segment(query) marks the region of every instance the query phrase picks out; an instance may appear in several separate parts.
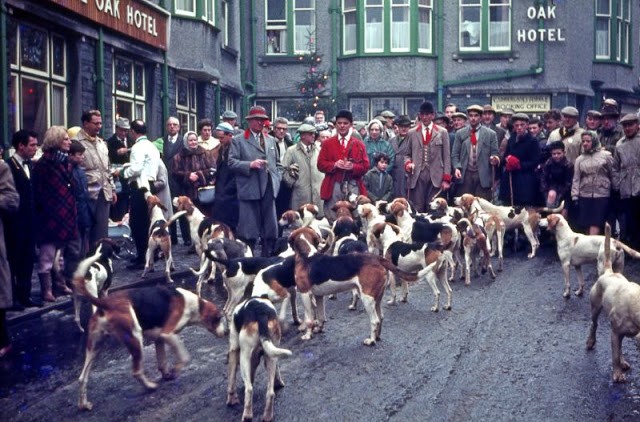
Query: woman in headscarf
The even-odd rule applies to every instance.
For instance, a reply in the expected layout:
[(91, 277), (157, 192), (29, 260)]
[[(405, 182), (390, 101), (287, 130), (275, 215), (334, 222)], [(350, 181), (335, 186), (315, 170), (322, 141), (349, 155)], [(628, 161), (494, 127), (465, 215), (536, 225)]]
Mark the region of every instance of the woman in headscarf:
[(395, 152), (391, 144), (382, 136), (382, 132), (385, 126), (378, 120), (374, 118), (368, 125), (368, 135), (364, 140), (365, 145), (370, 164), (370, 168), (373, 168), (375, 165), (373, 161), (374, 155), (381, 152), (385, 153), (389, 158), (389, 165), (387, 168), (387, 173), (391, 175), (395, 161)]
[(188, 131), (183, 138), (184, 147), (173, 159), (173, 176), (179, 185), (182, 193), (190, 198), (199, 209), (207, 216), (211, 216), (212, 203), (204, 204), (198, 200), (198, 189), (215, 184), (216, 165), (215, 158), (210, 152), (201, 147), (198, 143), (198, 138), (196, 132)]
[(592, 131), (584, 131), (581, 136), (582, 153), (577, 158), (574, 164), (574, 173), (571, 192), (571, 196), (574, 203), (574, 207), (577, 211), (577, 222), (580, 228), (588, 228), (587, 234), (596, 235), (600, 233), (608, 214), (611, 189), (611, 182), (613, 159), (611, 153), (601, 147), (596, 133)]

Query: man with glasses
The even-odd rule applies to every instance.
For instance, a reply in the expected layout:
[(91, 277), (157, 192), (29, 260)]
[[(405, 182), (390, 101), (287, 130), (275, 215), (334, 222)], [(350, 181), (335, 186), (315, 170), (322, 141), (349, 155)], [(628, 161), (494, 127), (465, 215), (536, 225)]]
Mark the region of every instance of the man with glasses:
[(233, 138), (229, 152), (228, 165), (235, 174), (239, 205), (239, 218), (237, 230), (237, 236), (254, 249), (258, 238), (262, 238), (262, 256), (270, 256), (275, 240), (278, 235), (278, 228), (275, 205), (275, 198), (278, 194), (282, 175), (277, 155), (274, 137), (263, 134), (264, 122), (269, 119), (263, 106), (253, 106), (246, 117), (249, 128)]
[(85, 148), (85, 158), (83, 166), (87, 177), (91, 211), (94, 218), (94, 223), (89, 234), (89, 244), (94, 245), (99, 239), (108, 237), (108, 223), (111, 204), (117, 201), (114, 182), (111, 172), (109, 158), (109, 152), (106, 142), (99, 136), (102, 126), (101, 112), (97, 110), (90, 110), (83, 113), (81, 117), (82, 127), (74, 139), (80, 141)]
[[(273, 132), (275, 140), (277, 157), (279, 162), (282, 162), (285, 153), (288, 147), (292, 146), (293, 142), (288, 132), (288, 120), (283, 117), (279, 117), (275, 120)], [(276, 214), (278, 217), (291, 208), (291, 203), (292, 189), (285, 184), (281, 184), (280, 190), (276, 199)]]

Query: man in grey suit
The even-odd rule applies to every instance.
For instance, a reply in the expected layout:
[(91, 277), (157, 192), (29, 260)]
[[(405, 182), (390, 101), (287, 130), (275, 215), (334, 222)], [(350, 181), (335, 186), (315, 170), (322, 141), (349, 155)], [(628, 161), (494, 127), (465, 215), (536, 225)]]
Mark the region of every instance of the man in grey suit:
[(405, 158), (404, 168), (408, 174), (409, 198), (419, 212), (425, 212), (428, 208), (430, 201), (437, 195), (448, 190), (451, 182), (451, 162), (449, 137), (446, 128), (436, 125), (433, 121), (435, 113), (433, 106), (430, 102), (425, 102), (420, 105), (419, 113), (420, 123), (410, 131), (407, 140), (409, 147), (408, 154)]
[(237, 229), (237, 237), (243, 240), (254, 250), (257, 238), (262, 238), (262, 256), (270, 256), (275, 240), (278, 235), (278, 229), (275, 205), (275, 198), (278, 193), (282, 176), (276, 150), (275, 140), (271, 136), (263, 134), (264, 121), (268, 120), (265, 108), (258, 106), (253, 106), (246, 117), (249, 128), (242, 133), (234, 136), (229, 152), (228, 163), (230, 169), (235, 175), (239, 204), (239, 219)]
[[(179, 135), (181, 126), (177, 118), (172, 116), (167, 119), (166, 124), (167, 133), (162, 140), (162, 160), (168, 172), (169, 190), (172, 196), (175, 197), (182, 195), (179, 185), (174, 179), (173, 174), (173, 158), (183, 149), (183, 142)], [(183, 216), (178, 219), (179, 224), (172, 224), (170, 227), (171, 240), (173, 245), (178, 244), (177, 231), (177, 225), (179, 225), (183, 241), (186, 246), (191, 246), (192, 244), (189, 226), (186, 217)]]
[(469, 193), (475, 196), (481, 197), (490, 201), (492, 197), (492, 189), (495, 174), (492, 170), (492, 166), (496, 166), (500, 163), (497, 137), (493, 130), (481, 125), (483, 107), (476, 105), (467, 107), (467, 113), (469, 124), (456, 132), (452, 154), (452, 161), (455, 177), (461, 181), (457, 194)]

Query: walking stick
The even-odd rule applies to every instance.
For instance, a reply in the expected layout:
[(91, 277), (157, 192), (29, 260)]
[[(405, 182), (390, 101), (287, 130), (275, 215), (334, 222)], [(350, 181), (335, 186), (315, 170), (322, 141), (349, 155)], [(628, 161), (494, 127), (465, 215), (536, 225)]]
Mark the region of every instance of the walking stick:
[(512, 176), (512, 172), (509, 172), (509, 185), (510, 189), (511, 207), (515, 206), (514, 205), (513, 189)]
[(492, 170), (492, 174), (491, 189), (492, 196), (491, 194), (491, 202), (495, 204), (495, 184), (496, 186), (495, 173), (496, 172), (495, 167), (497, 166), (493, 165), (491, 166)]

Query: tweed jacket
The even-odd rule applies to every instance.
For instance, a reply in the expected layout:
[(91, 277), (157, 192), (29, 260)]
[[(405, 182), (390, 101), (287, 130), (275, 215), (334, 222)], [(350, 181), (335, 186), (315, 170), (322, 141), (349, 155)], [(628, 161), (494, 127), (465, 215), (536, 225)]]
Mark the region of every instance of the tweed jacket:
[(620, 197), (624, 199), (632, 197), (636, 197), (640, 196), (640, 131), (631, 139), (624, 138), (618, 141), (614, 155), (613, 174), (613, 188), (620, 192)]
[(0, 160), (0, 309), (6, 309), (11, 307), (13, 303), (12, 290), (10, 269), (7, 258), (7, 250), (5, 244), (3, 224), (7, 213), (11, 213), (18, 211), (20, 198), (14, 184), (13, 177), (8, 165), (5, 161)]
[[(428, 145), (429, 162), (427, 163), (431, 181), (434, 187), (440, 187), (443, 181), (451, 182), (451, 155), (448, 131), (444, 128), (432, 123), (431, 140)], [(423, 126), (421, 122), (416, 127), (409, 131), (407, 142), (409, 143), (409, 150), (407, 156), (405, 156), (405, 165), (411, 161), (414, 165), (413, 171), (409, 176), (408, 183), (410, 189), (414, 189), (424, 165), (424, 157), (423, 136), (422, 132)]]
[(91, 140), (85, 131), (81, 129), (76, 136), (76, 139), (81, 142), (86, 149), (84, 156), (85, 156), (83, 167), (87, 176), (90, 199), (96, 200), (101, 191), (107, 202), (111, 202), (115, 191), (115, 187), (110, 169), (109, 152), (106, 142), (99, 137)]
[(67, 156), (59, 151), (49, 151), (44, 153), (35, 166), (32, 173), (34, 192), (34, 205), (37, 245), (69, 241), (78, 238), (76, 201), (74, 196), (75, 184), (70, 163), (69, 164)]
[[(304, 204), (311, 203), (317, 205), (323, 216), (323, 202), (320, 197), (320, 187), (324, 176), (318, 169), (317, 164), (320, 149), (313, 142), (311, 152), (308, 152), (305, 144), (301, 142), (288, 148), (282, 159), (283, 173), (283, 180), (288, 187), (292, 188), (292, 194), (290, 208), (295, 210)], [(298, 177), (293, 177), (286, 169), (292, 164), (297, 164), (299, 167)]]
[[(235, 178), (238, 196), (238, 200), (260, 200), (265, 194), (269, 177), (272, 184), (274, 198), (278, 194), (282, 176), (281, 171), (281, 167), (278, 160), (274, 138), (268, 135), (264, 136), (265, 149), (260, 146), (259, 138), (254, 135), (251, 131), (245, 130), (244, 132), (233, 137), (231, 146), (229, 152), (228, 161), (229, 167), (235, 174)], [(267, 168), (253, 169), (250, 168), (250, 163), (257, 159), (262, 159), (267, 161)]]
[[(493, 178), (491, 166), (489, 159), (492, 156), (498, 156), (499, 152), (496, 134), (492, 129), (479, 125), (476, 132), (477, 142), (477, 158), (478, 174), (481, 186), (486, 189), (491, 188), (493, 184)], [(471, 126), (465, 126), (456, 132), (452, 155), (452, 161), (453, 169), (460, 169), (463, 181), (469, 164), (471, 149)]]
[[(321, 185), (321, 199), (328, 200), (332, 198), (335, 184), (340, 183), (347, 180), (356, 182), (358, 186), (360, 194), (365, 195), (367, 194), (362, 178), (369, 169), (370, 166), (365, 147), (362, 141), (356, 138), (353, 129), (349, 136), (346, 151), (342, 148), (339, 138), (337, 134), (324, 141), (318, 159), (318, 170), (325, 174), (324, 178)], [(333, 167), (338, 160), (350, 160), (353, 164), (352, 170), (347, 171)]]

